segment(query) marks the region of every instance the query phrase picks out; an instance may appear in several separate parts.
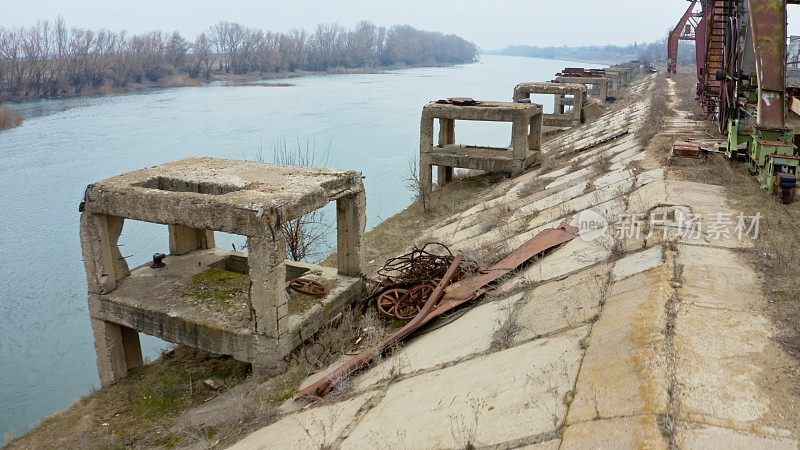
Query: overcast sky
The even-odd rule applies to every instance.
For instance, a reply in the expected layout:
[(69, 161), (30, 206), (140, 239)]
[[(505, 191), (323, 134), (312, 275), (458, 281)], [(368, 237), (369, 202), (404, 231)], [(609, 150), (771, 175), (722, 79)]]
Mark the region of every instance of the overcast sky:
[[(0, 0), (0, 26), (15, 26), (28, 25), (40, 19), (52, 19), (60, 13), (71, 26), (125, 30), (137, 33), (156, 29), (164, 31), (178, 30), (191, 38), (220, 20), (236, 21), (248, 26), (277, 31), (299, 28), (312, 29), (317, 23), (330, 22), (351, 26), (360, 20), (368, 20), (379, 25), (408, 24), (419, 28), (457, 34), (475, 42), (484, 50), (498, 49), (510, 44), (547, 45), (622, 44), (651, 41), (660, 38), (673, 26), (688, 5), (684, 0), (398, 0), (391, 1), (375, 0), (143, 0), (121, 2), (109, 0)], [(800, 34), (800, 6), (792, 6), (790, 10), (789, 34)]]

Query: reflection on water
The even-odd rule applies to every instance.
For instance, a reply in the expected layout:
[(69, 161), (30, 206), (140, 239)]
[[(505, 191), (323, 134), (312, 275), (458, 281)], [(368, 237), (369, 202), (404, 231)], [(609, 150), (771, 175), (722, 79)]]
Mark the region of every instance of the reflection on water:
[[(0, 434), (9, 431), (21, 433), (45, 415), (64, 408), (98, 384), (86, 303), (86, 289), (78, 236), (78, 204), (87, 183), (120, 173), (190, 156), (208, 156), (251, 159), (262, 149), (269, 161), (274, 140), (312, 142), (324, 149), (330, 147), (329, 167), (362, 171), (368, 196), (368, 224), (369, 228), (405, 207), (411, 199), (401, 175), (409, 159), (418, 156), (420, 111), (428, 100), (458, 96), (510, 101), (516, 82), (547, 80), (569, 63), (487, 55), (480, 63), (450, 68), (411, 69), (382, 74), (321, 76), (293, 79), (294, 86), (281, 88), (212, 86), (140, 92), (136, 94), (30, 102), (14, 106), (27, 118), (21, 127), (0, 133), (0, 266), (0, 380)], [(167, 249), (166, 227), (134, 222), (126, 224), (120, 243), (131, 268), (147, 261), (153, 253)], [(510, 134), (505, 128), (458, 124), (458, 141), (507, 145)], [(147, 357), (154, 358), (164, 343), (148, 337), (142, 341)], [(241, 245), (241, 238), (219, 235), (218, 246)]]

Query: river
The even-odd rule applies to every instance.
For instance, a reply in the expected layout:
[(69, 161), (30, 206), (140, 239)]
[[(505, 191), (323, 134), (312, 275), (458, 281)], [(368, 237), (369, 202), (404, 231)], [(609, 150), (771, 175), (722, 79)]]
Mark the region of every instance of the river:
[[(484, 55), (479, 63), (445, 68), (414, 68), (375, 74), (311, 76), (287, 80), (293, 87), (237, 87), (217, 85), (156, 90), (122, 95), (29, 102), (14, 106), (26, 119), (21, 127), (0, 132), (0, 365), (0, 433), (22, 433), (45, 416), (63, 409), (99, 385), (86, 302), (86, 285), (79, 242), (78, 207), (86, 184), (120, 173), (186, 157), (204, 155), (251, 160), (259, 155), (271, 161), (274, 144), (315, 148), (320, 159), (326, 152), (328, 167), (362, 171), (368, 196), (368, 227), (372, 227), (407, 206), (412, 198), (402, 177), (409, 161), (418, 155), (420, 112), (427, 101), (460, 95), (489, 100), (510, 100), (515, 83), (548, 80), (564, 66), (585, 65), (560, 61)], [(166, 248), (166, 226), (127, 222), (120, 243), (131, 268), (146, 261), (154, 251)], [(510, 124), (458, 124), (459, 142), (506, 146), (510, 138)], [(144, 336), (141, 343), (147, 358), (154, 359), (166, 343)], [(237, 244), (237, 237), (219, 236), (217, 245)]]

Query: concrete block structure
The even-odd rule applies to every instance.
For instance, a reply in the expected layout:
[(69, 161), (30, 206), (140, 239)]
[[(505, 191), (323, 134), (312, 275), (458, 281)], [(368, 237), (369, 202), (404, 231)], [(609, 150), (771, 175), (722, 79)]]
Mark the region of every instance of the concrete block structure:
[(619, 99), (621, 96), (621, 92), (623, 85), (622, 77), (622, 73), (617, 72), (612, 70), (605, 70), (605, 76), (608, 81), (608, 99)]
[(639, 73), (639, 67), (638, 63), (629, 63), (617, 64), (605, 69), (606, 75), (610, 81), (610, 90), (611, 96), (619, 99), (622, 95), (622, 87), (631, 85), (630, 84)]
[(611, 79), (615, 80), (618, 88), (629, 85), (632, 77), (630, 72), (626, 69), (613, 66), (606, 70), (606, 75)]
[(583, 107), (588, 99), (588, 90), (585, 84), (542, 82), (531, 82), (529, 83), (520, 83), (515, 87), (513, 96), (514, 102), (530, 102), (531, 94), (545, 94), (554, 96), (554, 112), (551, 114), (543, 113), (543, 125), (554, 127), (572, 127), (584, 122)]
[[(142, 365), (139, 331), (175, 343), (227, 355), (253, 364), (254, 370), (274, 374), (286, 367), (282, 358), (339, 311), (362, 294), (362, 241), (365, 225), (365, 192), (360, 174), (352, 172), (281, 166), (256, 162), (206, 158), (190, 158), (116, 176), (88, 186), (81, 218), (81, 241), (88, 283), (89, 305), (101, 385), (107, 385), (125, 376), (129, 370)], [(333, 201), (337, 204), (337, 269), (285, 261), (286, 247), (282, 226)], [(169, 251), (162, 265), (153, 263), (130, 270), (117, 244), (126, 218), (168, 225)], [(215, 247), (214, 230), (247, 237), (248, 255)], [(321, 284), (325, 293), (313, 296), (287, 290), (288, 281), (299, 277)]]
[[(540, 105), (503, 102), (476, 102), (468, 104), (457, 104), (446, 102), (431, 102), (423, 108), (420, 135), (420, 183), (423, 196), (432, 191), (432, 173), (434, 165), (438, 167), (438, 185), (442, 186), (451, 181), (454, 168), (464, 168), (482, 170), (492, 172), (506, 172), (515, 177), (536, 160), (540, 151), (543, 116)], [(502, 148), (460, 145), (456, 143), (455, 120), (506, 122), (512, 122), (511, 146), (507, 148)], [(439, 122), (438, 142), (434, 144), (434, 120)]]
[(620, 70), (624, 70), (627, 74), (628, 83), (630, 82), (641, 73), (641, 64), (637, 61), (631, 61), (631, 62), (612, 65), (610, 69)]
[(583, 76), (579, 77), (573, 76), (557, 76), (554, 81), (557, 83), (582, 84), (586, 86), (588, 90), (587, 92), (589, 97), (600, 100), (604, 106), (604, 104), (609, 96), (609, 79), (604, 76)]

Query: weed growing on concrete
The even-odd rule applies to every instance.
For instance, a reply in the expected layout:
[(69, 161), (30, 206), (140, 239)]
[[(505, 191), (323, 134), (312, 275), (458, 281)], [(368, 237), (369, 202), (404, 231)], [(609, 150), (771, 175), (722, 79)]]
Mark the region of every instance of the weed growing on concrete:
[(474, 449), (482, 446), (476, 438), (480, 416), (482, 412), (487, 406), (486, 399), (482, 398), (469, 398), (469, 404), (471, 412), (471, 417), (467, 418), (462, 414), (457, 416), (449, 415), (451, 426), (451, 436), (456, 444), (460, 446), (464, 449)]
[(409, 157), (406, 162), (406, 167), (404, 171), (401, 175), (401, 178), (405, 181), (407, 189), (414, 199), (421, 204), (423, 212), (427, 213), (432, 211), (435, 207), (434, 199), (435, 199), (433, 192), (427, 193), (422, 187), (422, 181), (419, 172), (419, 160), (415, 157)]
[(516, 335), (520, 328), (516, 325), (516, 321), (511, 317), (505, 321), (505, 323), (494, 333), (490, 347), (490, 351), (499, 351), (507, 349), (513, 346)]

